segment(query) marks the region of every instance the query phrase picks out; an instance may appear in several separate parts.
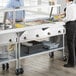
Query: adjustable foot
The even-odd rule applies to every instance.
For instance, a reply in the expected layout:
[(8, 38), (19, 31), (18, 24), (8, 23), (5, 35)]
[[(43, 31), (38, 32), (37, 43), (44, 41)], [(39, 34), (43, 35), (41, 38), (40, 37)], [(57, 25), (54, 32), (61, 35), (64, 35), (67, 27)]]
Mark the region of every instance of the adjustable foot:
[(54, 58), (54, 52), (49, 52), (49, 56), (50, 58)]
[(67, 56), (64, 56), (63, 59), (63, 61), (67, 61)]
[(6, 67), (5, 64), (2, 64), (2, 70), (4, 71)]
[(9, 65), (10, 64), (6, 63), (6, 71), (10, 70), (9, 69)]
[(2, 64), (2, 68), (3, 72), (5, 69), (7, 71), (9, 68), (9, 64), (7, 62), (6, 64)]
[(16, 69), (16, 75), (23, 74), (24, 72), (23, 68), (18, 68), (20, 69)]

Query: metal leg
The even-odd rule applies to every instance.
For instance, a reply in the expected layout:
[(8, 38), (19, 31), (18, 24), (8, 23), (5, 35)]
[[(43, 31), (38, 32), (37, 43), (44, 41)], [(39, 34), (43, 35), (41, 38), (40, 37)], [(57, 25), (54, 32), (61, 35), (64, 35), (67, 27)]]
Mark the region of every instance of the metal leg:
[(19, 75), (18, 66), (19, 66), (18, 61), (18, 46), (17, 37), (16, 40), (16, 53), (15, 51), (16, 55), (16, 72), (15, 70), (16, 75)]
[(63, 33), (63, 60), (66, 61), (67, 61), (67, 56), (65, 54), (65, 35)]
[(17, 55), (16, 53), (17, 57), (16, 68), (16, 75), (23, 74), (24, 71), (22, 67), (19, 66), (21, 66), (20, 59), (20, 33), (17, 33), (17, 47), (16, 45)]
[(64, 41), (65, 43), (64, 37), (64, 33), (63, 36), (63, 58), (65, 55), (64, 48), (65, 50), (64, 46), (65, 47)]
[(16, 40), (16, 45), (15, 43), (16, 49), (15, 53), (16, 57), (16, 69), (18, 69), (18, 65), (17, 58), (18, 57), (17, 54), (17, 37)]

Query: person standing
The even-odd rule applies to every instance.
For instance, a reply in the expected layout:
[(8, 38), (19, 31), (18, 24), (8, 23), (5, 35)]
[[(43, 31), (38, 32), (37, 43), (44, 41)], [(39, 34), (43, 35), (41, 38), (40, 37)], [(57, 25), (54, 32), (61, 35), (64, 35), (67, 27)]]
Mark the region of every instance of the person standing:
[(67, 5), (66, 8), (66, 16), (64, 20), (66, 23), (65, 28), (66, 26), (66, 32), (67, 40), (68, 54), (68, 60), (67, 64), (64, 64), (64, 67), (74, 67), (75, 66), (75, 62), (76, 50), (76, 4), (72, 1), (74, 0), (66, 0)]
[[(18, 9), (22, 7), (24, 7), (24, 0), (9, 0), (8, 5), (7, 3), (6, 8), (10, 8), (11, 10), (11, 8)], [(21, 11), (16, 11), (15, 14), (15, 22), (20, 22), (24, 21), (25, 15), (25, 10), (19, 10)], [(5, 15), (5, 19), (4, 17), (5, 21), (4, 19), (5, 22), (7, 18), (12, 24), (13, 22), (13, 16), (14, 16), (13, 12), (6, 12)]]

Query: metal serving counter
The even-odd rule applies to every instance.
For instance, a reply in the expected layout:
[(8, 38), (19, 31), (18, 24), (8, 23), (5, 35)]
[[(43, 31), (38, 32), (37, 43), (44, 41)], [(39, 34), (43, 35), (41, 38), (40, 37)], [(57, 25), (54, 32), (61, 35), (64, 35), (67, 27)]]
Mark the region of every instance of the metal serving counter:
[[(36, 55), (45, 53), (50, 52), (52, 52), (63, 49), (63, 56), (65, 56), (64, 53), (64, 35), (66, 32), (64, 26), (63, 27), (64, 23), (62, 22), (56, 22), (52, 23), (46, 22), (46, 24), (43, 20), (43, 22), (41, 21), (40, 23), (37, 21), (34, 22), (29, 22), (25, 24), (25, 27), (21, 28), (16, 28), (4, 30), (0, 30), (0, 43), (1, 47), (2, 45), (7, 47), (6, 52), (7, 50), (8, 57), (3, 59), (1, 57), (0, 62), (0, 64), (12, 61), (16, 61), (16, 70), (19, 70), (20, 68), (24, 69), (19, 65), (21, 65), (20, 60), (24, 58)], [(59, 35), (63, 35), (63, 46), (61, 47), (57, 47), (52, 49), (48, 49), (47, 46), (42, 44), (45, 38), (49, 38), (52, 37), (57, 36)], [(13, 49), (11, 52), (10, 49), (13, 48)], [(36, 42), (35, 45), (33, 42)], [(49, 45), (51, 46), (51, 42)], [(31, 44), (30, 46), (29, 41)], [(40, 40), (42, 41), (37, 41)], [(31, 48), (32, 50), (29, 49)], [(30, 42), (31, 40), (32, 42)], [(40, 46), (40, 50), (39, 48)], [(3, 52), (2, 54), (4, 54)], [(37, 22), (37, 25), (36, 23)], [(18, 75), (18, 72), (17, 73)]]
[[(24, 58), (37, 55), (45, 53), (52, 52), (59, 50), (61, 50), (62, 48), (63, 52), (63, 57), (65, 56), (64, 51), (64, 36), (66, 32), (66, 31), (63, 25), (65, 25), (65, 23), (63, 22), (52, 22), (48, 19), (41, 19), (37, 20), (34, 20), (28, 21), (21, 23), (14, 23), (14, 28), (12, 28), (11, 24), (7, 24), (6, 27), (5, 31), (3, 27), (6, 25), (2, 24), (1, 25), (3, 26), (0, 26), (0, 47), (1, 45), (0, 50), (2, 47), (2, 50), (0, 52), (0, 64), (12, 62), (10, 61), (16, 61), (16, 74), (18, 75), (24, 71), (22, 67), (21, 68), (21, 64), (20, 60)], [(56, 44), (52, 44), (49, 40), (49, 38), (57, 36), (59, 36), (62, 35), (63, 37), (63, 46), (61, 47), (60, 48), (56, 42)], [(16, 9), (8, 9), (9, 12), (10, 11), (19, 11), (18, 9), (14, 10)], [(48, 42), (46, 39), (46, 38), (48, 38)], [(50, 46), (55, 46), (54, 48)], [(5, 13), (7, 10), (4, 10)], [(20, 10), (22, 10), (21, 8)], [(44, 40), (45, 39), (45, 42)], [(3, 49), (4, 48), (6, 49)]]

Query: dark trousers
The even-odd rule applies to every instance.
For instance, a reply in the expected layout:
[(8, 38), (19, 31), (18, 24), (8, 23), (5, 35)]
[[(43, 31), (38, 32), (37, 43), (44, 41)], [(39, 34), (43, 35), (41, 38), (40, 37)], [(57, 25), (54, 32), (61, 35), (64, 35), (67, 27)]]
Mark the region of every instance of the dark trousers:
[(68, 64), (75, 65), (75, 61), (76, 51), (76, 21), (71, 21), (67, 22), (65, 26), (66, 26), (66, 31), (67, 41), (68, 53), (69, 54), (68, 59)]

